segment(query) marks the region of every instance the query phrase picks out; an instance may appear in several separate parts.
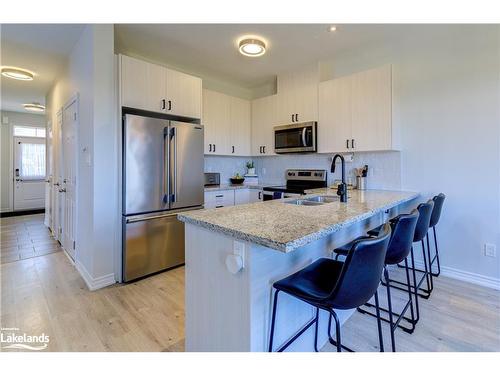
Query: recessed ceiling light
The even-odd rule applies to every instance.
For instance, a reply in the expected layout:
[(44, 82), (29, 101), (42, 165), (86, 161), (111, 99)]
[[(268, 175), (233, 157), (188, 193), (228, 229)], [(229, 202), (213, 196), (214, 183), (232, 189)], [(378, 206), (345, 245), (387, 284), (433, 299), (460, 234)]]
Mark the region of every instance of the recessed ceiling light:
[(26, 103), (28, 104), (23, 104), (24, 108), (29, 111), (38, 112), (42, 112), (45, 110), (45, 106), (44, 106), (39, 103)]
[(28, 81), (33, 80), (34, 74), (34, 73), (24, 69), (13, 67), (2, 67), (1, 70), (1, 74), (6, 77), (19, 80), (23, 80)]
[(330, 32), (335, 32), (337, 29), (337, 27), (333, 25), (329, 27), (328, 30)]
[(254, 57), (261, 56), (266, 53), (266, 46), (265, 42), (259, 39), (255, 38), (247, 38), (240, 41), (238, 45), (240, 53), (246, 56)]

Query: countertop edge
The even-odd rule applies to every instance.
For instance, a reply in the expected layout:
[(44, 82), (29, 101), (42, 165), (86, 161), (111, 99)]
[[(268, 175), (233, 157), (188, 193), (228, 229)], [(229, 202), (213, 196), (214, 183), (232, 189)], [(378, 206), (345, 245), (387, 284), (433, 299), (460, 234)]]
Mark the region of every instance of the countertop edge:
[(346, 221), (324, 228), (317, 232), (306, 235), (295, 240), (285, 243), (279, 243), (260, 237), (247, 234), (243, 232), (227, 228), (214, 224), (184, 216), (181, 214), (178, 215), (178, 219), (183, 222), (199, 226), (225, 234), (236, 239), (246, 241), (270, 248), (285, 253), (291, 252), (299, 248), (336, 232), (345, 227), (368, 218), (383, 211), (418, 198), (421, 194), (414, 192), (404, 192), (412, 195), (398, 200), (356, 216)]

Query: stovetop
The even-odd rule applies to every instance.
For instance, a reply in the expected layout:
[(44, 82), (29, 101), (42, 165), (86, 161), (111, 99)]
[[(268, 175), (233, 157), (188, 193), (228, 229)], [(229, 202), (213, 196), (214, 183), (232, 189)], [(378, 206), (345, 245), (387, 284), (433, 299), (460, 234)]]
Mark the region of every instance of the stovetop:
[(306, 190), (325, 187), (327, 186), (326, 170), (294, 170), (288, 169), (285, 174), (287, 180), (286, 185), (278, 186), (272, 186), (264, 187), (263, 190), (268, 191), (284, 192), (289, 193), (304, 194)]

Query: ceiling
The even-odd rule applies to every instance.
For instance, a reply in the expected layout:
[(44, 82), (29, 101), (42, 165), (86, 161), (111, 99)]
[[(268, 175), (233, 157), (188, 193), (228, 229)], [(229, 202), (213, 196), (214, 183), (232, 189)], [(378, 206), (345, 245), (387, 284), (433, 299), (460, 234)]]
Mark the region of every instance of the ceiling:
[(63, 67), (67, 58), (83, 29), (85, 25), (43, 24), (2, 24), (1, 29), (1, 66), (14, 66), (30, 70), (35, 73), (34, 81), (20, 81), (1, 76), (1, 84), (2, 96), (1, 109), (19, 112), (24, 112), (23, 103), (37, 102), (44, 104), (46, 94)]
[[(202, 77), (221, 80), (244, 88), (251, 89), (267, 84), (274, 79), (278, 73), (296, 68), (309, 63), (328, 58), (341, 51), (387, 40), (396, 36), (408, 35), (412, 26), (406, 25), (338, 25), (336, 32), (327, 32), (330, 25), (322, 24), (116, 24), (115, 29), (115, 48), (116, 52), (143, 57), (152, 61), (161, 62), (188, 72), (196, 73)], [(257, 58), (245, 57), (238, 52), (237, 42), (240, 37), (247, 34), (258, 35), (265, 39), (268, 45), (267, 54)]]

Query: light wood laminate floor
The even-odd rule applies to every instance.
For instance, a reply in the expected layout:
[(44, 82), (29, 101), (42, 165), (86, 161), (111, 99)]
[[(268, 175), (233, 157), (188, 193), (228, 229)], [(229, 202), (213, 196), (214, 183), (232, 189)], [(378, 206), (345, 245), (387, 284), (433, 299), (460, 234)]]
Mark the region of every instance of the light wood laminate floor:
[[(46, 334), (50, 336), (49, 351), (184, 351), (184, 267), (179, 268), (128, 284), (111, 286), (94, 292), (90, 292), (74, 267), (63, 252), (59, 252), (7, 263), (1, 265), (1, 290), (0, 327), (16, 327), (28, 334)], [(451, 279), (441, 276), (435, 280), (435, 290), (429, 300), (421, 300), (421, 319), (414, 334), (410, 335), (399, 330), (396, 334), (398, 351), (500, 351), (500, 292)], [(342, 328), (344, 344), (358, 351), (378, 351), (378, 343), (375, 318), (355, 313)], [(386, 350), (390, 343), (388, 327), (384, 325)], [(395, 292), (396, 309), (399, 305), (398, 300), (404, 294)], [(334, 350), (328, 343), (322, 350), (327, 351)], [(381, 289), (381, 303), (385, 304), (385, 295)], [(5, 219), (1, 219), (2, 226)]]

